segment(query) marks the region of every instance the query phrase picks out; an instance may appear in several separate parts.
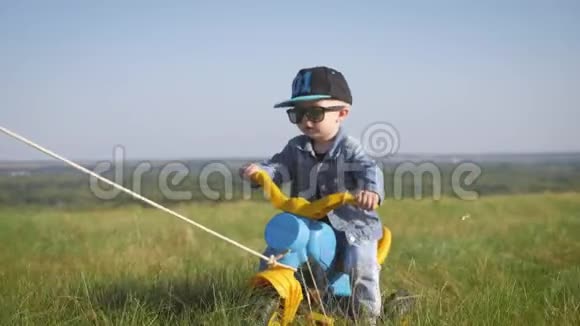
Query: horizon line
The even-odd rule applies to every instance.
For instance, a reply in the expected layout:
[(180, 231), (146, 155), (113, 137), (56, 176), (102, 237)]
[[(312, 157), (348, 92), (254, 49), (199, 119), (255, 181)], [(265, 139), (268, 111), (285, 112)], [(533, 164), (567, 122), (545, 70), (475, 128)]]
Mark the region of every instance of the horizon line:
[[(419, 152), (397, 153), (392, 155), (388, 155), (383, 158), (375, 158), (382, 160), (396, 159), (397, 156), (419, 156), (423, 157), (427, 156), (440, 157), (450, 157), (467, 156), (471, 157), (476, 156), (536, 156), (540, 155), (551, 156), (571, 156), (580, 155), (580, 151), (540, 151), (518, 152), (447, 152), (443, 153), (429, 152)], [(258, 159), (262, 160), (268, 158), (272, 155), (262, 156), (218, 156), (183, 157), (163, 158), (132, 158), (124, 160), (126, 161), (190, 161), (213, 160), (222, 160), (226, 159), (235, 160), (249, 160)], [(6, 163), (17, 162), (51, 162), (56, 160), (49, 157), (45, 159), (0, 159), (0, 162)], [(69, 159), (78, 162), (88, 162), (109, 161), (112, 159), (92, 158), (76, 159)]]

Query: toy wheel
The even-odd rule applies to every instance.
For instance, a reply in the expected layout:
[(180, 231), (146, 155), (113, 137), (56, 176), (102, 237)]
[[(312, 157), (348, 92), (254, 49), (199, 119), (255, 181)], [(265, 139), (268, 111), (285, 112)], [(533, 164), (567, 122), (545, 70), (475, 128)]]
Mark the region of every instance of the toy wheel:
[(268, 326), (282, 326), (282, 313), (283, 307), (280, 298), (275, 290), (270, 288), (264, 288), (262, 289), (255, 289), (256, 292), (250, 297), (249, 314), (249, 321), (251, 325)]

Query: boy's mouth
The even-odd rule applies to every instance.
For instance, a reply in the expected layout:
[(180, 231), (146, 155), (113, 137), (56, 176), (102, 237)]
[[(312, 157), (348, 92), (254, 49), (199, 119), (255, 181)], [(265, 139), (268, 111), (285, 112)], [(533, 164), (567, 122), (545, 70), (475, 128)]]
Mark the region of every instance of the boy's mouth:
[(308, 135), (312, 135), (318, 133), (319, 131), (319, 129), (315, 127), (317, 126), (312, 126), (302, 125), (300, 129), (302, 130), (302, 132)]

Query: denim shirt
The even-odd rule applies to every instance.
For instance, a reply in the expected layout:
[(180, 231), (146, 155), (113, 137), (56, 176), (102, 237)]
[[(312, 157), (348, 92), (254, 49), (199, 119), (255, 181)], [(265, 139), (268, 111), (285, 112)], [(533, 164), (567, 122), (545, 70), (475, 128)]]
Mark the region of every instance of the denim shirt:
[[(269, 159), (257, 164), (269, 174), (278, 186), (283, 186), (290, 182), (290, 197), (301, 197), (311, 200), (317, 199), (317, 188), (321, 197), (334, 193), (348, 191), (354, 193), (358, 190), (368, 190), (379, 194), (379, 204), (384, 201), (384, 184), (383, 173), (375, 161), (364, 152), (360, 143), (352, 137), (345, 134), (344, 130), (340, 128), (332, 146), (320, 162), (316, 157), (312, 143), (308, 136), (300, 135), (291, 139), (283, 149)], [(331, 224), (336, 230), (344, 232), (348, 243), (356, 244), (366, 240), (374, 241), (382, 238), (382, 224), (376, 211), (367, 211), (352, 205), (344, 205), (327, 214)]]

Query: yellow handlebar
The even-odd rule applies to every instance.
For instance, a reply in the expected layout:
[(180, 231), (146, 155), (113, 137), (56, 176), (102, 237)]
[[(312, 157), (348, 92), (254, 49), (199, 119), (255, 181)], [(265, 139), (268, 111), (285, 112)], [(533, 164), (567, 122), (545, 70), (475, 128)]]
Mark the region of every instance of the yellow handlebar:
[[(265, 171), (260, 170), (250, 176), (252, 181), (262, 186), (265, 194), (274, 207), (283, 211), (297, 215), (317, 220), (322, 218), (334, 209), (344, 204), (357, 205), (357, 201), (353, 195), (347, 192), (332, 194), (312, 202), (300, 197), (296, 197), (288, 198), (279, 188)], [(391, 241), (391, 233), (389, 229), (383, 226), (383, 237), (378, 241), (377, 250), (377, 259), (380, 265), (384, 262), (390, 249)]]
[(350, 192), (336, 193), (332, 194), (312, 202), (300, 197), (294, 197), (288, 198), (279, 188), (265, 171), (260, 170), (251, 175), (251, 180), (261, 186), (264, 190), (266, 196), (273, 205), (276, 208), (293, 214), (317, 220), (326, 216), (329, 212), (342, 205), (348, 204), (353, 205), (358, 205), (355, 198)]

